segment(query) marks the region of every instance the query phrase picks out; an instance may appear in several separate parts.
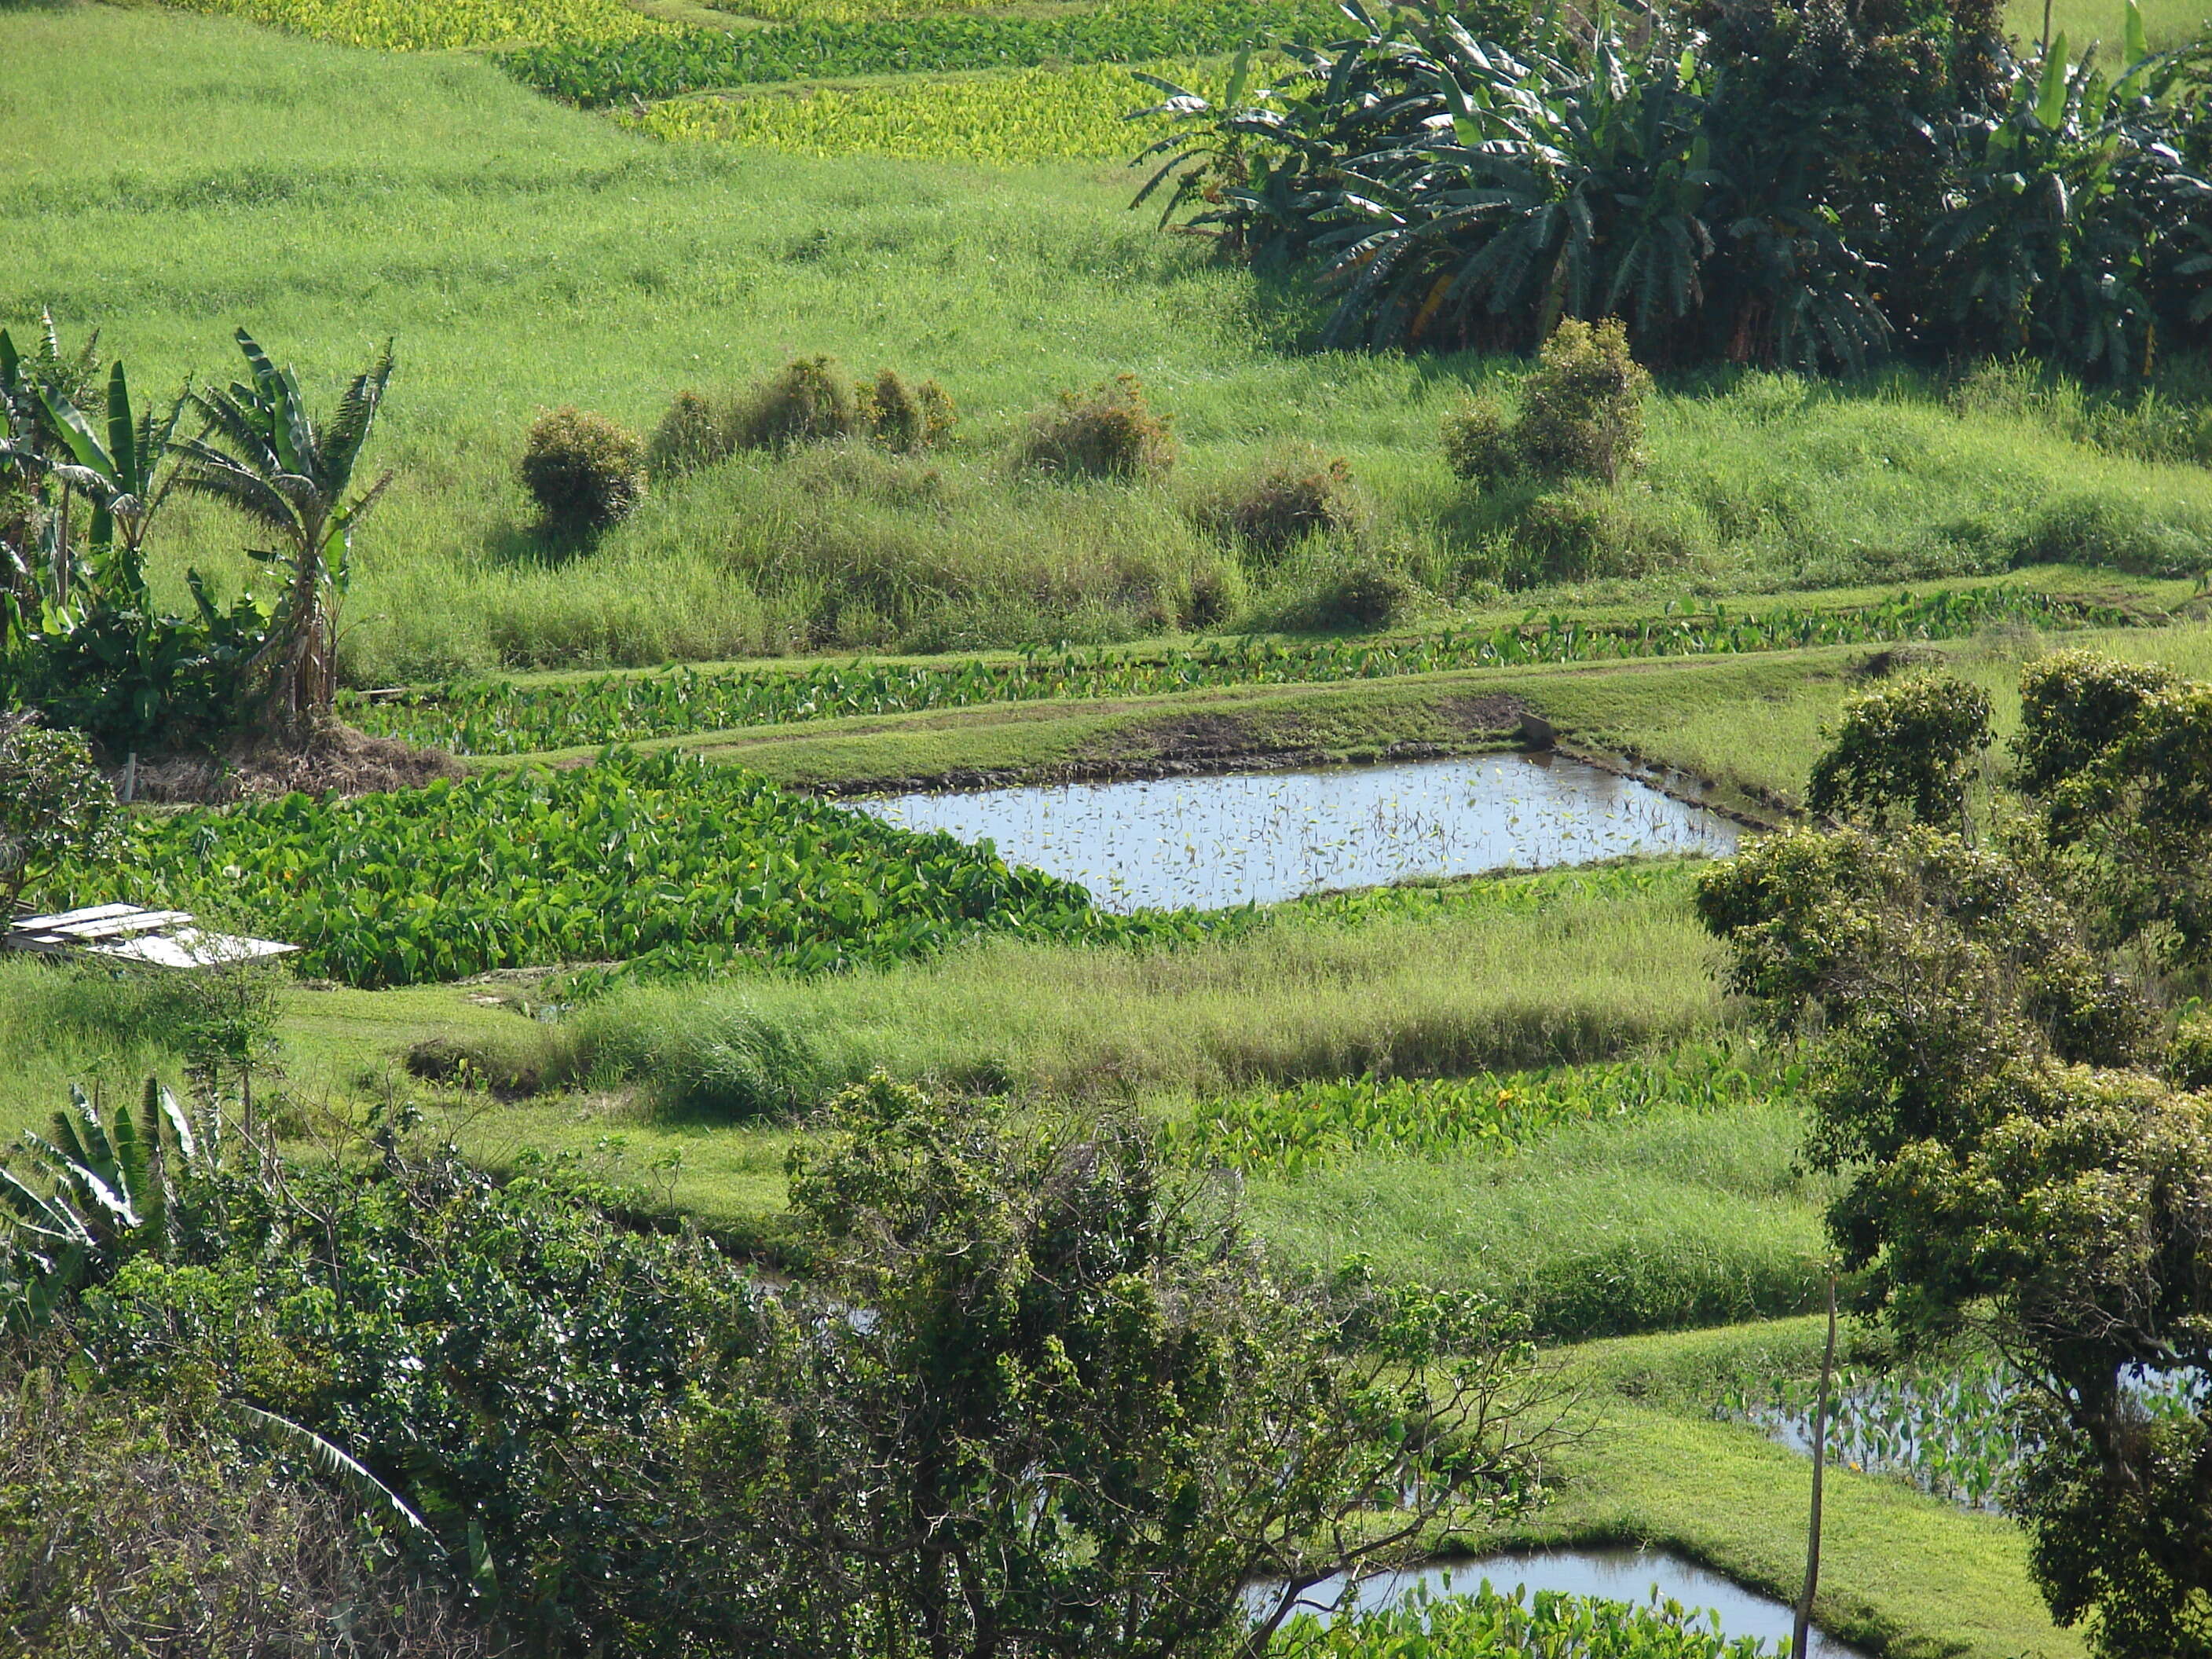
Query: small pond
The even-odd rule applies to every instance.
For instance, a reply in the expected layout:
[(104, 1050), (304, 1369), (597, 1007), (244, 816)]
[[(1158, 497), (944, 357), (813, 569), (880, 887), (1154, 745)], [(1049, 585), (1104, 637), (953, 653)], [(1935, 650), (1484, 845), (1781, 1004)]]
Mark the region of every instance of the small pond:
[(1734, 852), (1738, 830), (1720, 815), (1577, 760), (1546, 753), (1510, 753), (1386, 765), (894, 796), (854, 801), (856, 807), (911, 830), (948, 831), (964, 842), (992, 841), (1003, 859), (1084, 884), (1103, 908), (1115, 911), (1275, 902), (1328, 889), (1379, 885), (1407, 878), (1585, 863), (1633, 854)]
[[(1411, 1568), (1371, 1578), (1360, 1585), (1358, 1605), (1370, 1608), (1394, 1605), (1423, 1586), (1432, 1595), (1473, 1592), (1486, 1580), (1504, 1594), (1519, 1585), (1529, 1595), (1544, 1590), (1648, 1606), (1655, 1595), (1707, 1613), (1707, 1626), (1729, 1638), (1755, 1637), (1778, 1649), (1792, 1634), (1793, 1608), (1775, 1598), (1741, 1588), (1724, 1577), (1663, 1551), (1622, 1547), (1502, 1554)], [(1867, 1659), (1863, 1650), (1826, 1637), (1815, 1629), (1808, 1642), (1808, 1659)], [(1306, 1601), (1322, 1621), (1343, 1600), (1344, 1582), (1328, 1581), (1308, 1592)]]

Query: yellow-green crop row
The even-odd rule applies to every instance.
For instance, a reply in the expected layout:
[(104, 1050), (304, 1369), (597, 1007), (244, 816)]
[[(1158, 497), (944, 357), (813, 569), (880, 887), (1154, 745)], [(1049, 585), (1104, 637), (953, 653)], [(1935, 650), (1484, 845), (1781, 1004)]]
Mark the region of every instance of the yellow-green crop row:
[(926, 16), (938, 14), (1002, 8), (1006, 0), (725, 0), (718, 9), (770, 22), (858, 22)]
[(345, 45), (390, 51), (425, 51), (520, 42), (607, 43), (674, 32), (671, 27), (615, 0), (172, 0), (182, 9), (235, 16)]
[[(714, 142), (817, 156), (868, 155), (902, 159), (971, 161), (998, 163), (1127, 158), (1167, 130), (1164, 118), (1129, 121), (1128, 113), (1158, 102), (1163, 95), (1125, 65), (1097, 64), (1070, 67), (1040, 67), (943, 77), (915, 77), (679, 100), (659, 105), (629, 120), (643, 130), (668, 140)], [(1218, 93), (1227, 75), (1226, 59), (1149, 63), (1136, 67), (1194, 91)]]

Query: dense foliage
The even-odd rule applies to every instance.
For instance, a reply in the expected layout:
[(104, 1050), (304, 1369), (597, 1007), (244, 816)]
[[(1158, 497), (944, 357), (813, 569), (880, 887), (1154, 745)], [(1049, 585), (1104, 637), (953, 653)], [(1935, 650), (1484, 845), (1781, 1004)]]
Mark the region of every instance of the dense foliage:
[(2183, 999), (2211, 964), (2203, 917), (2212, 842), (2203, 755), (2212, 726), (2206, 689), (2082, 653), (2065, 653), (2026, 671), (2015, 804), (1980, 845), (1923, 824), (1774, 836), (1703, 879), (1698, 902), (1707, 925), (1735, 948), (1734, 984), (1764, 1001), (1778, 1026), (1817, 1033), (1811, 1159), (1849, 1177), (1829, 1221), (1863, 1304), (1917, 1340), (1978, 1323), (2033, 1382), (2020, 1409), (2034, 1443), (2009, 1499), (2031, 1528), (2033, 1571), (2060, 1620), (2089, 1622), (2096, 1650), (2114, 1659), (2211, 1653), (2212, 1543), (2202, 1473), (2212, 1454), (2212, 1098), (2200, 1091)]
[(603, 416), (565, 405), (541, 416), (530, 428), (519, 470), (521, 481), (539, 507), (543, 529), (554, 537), (580, 541), (611, 526), (634, 511), (646, 491), (647, 445), (636, 434)]
[[(77, 406), (96, 377), (95, 339), (74, 356), (63, 353), (51, 318), (28, 356), (0, 329), (0, 705), (27, 704), (112, 746), (170, 750), (211, 741), (257, 718), (283, 731), (328, 712), (335, 691), (337, 626), (349, 579), (353, 531), (389, 487), (390, 473), (357, 491), (353, 480), (394, 366), (390, 345), (349, 384), (326, 422), (311, 416), (293, 370), (275, 366), (245, 329), (235, 334), (248, 379), (182, 392), (166, 410), (134, 413), (127, 377), (119, 362), (107, 374), (101, 430)], [(173, 617), (157, 610), (147, 578), (145, 545), (154, 519), (170, 494), (207, 496), (233, 509), (275, 544), (249, 554), (276, 580), (272, 598), (241, 594), (226, 609), (215, 604), (196, 570), (186, 573), (197, 616)], [(188, 408), (200, 422), (197, 434), (178, 435)]]
[(1322, 1625), (1308, 1618), (1282, 1634), (1277, 1651), (1301, 1659), (1519, 1659), (1540, 1654), (1546, 1659), (1767, 1659), (1768, 1645), (1753, 1638), (1728, 1638), (1711, 1624), (1705, 1613), (1668, 1601), (1645, 1607), (1541, 1592), (1524, 1599), (1518, 1591), (1501, 1595), (1485, 1582), (1468, 1595), (1424, 1595), (1397, 1606), (1373, 1608)]
[(1790, 605), (1735, 615), (1726, 606), (1612, 624), (1555, 617), (1491, 629), (1455, 629), (1419, 638), (1281, 644), (1238, 639), (1145, 656), (1101, 651), (1037, 651), (1000, 660), (971, 659), (955, 665), (831, 665), (795, 671), (679, 669), (668, 673), (602, 675), (532, 684), (505, 680), (458, 681), (386, 697), (342, 699), (344, 715), (365, 730), (475, 755), (516, 754), (822, 718), (1037, 700), (1153, 695), (1211, 686), (1342, 682), (1471, 668), (1662, 656), (1722, 654), (1810, 646), (1955, 637), (2000, 623), (2018, 622), (2052, 628), (2124, 624), (2124, 614), (2097, 605), (2000, 586), (1911, 595), (1860, 608), (1812, 610)]
[[(116, 877), (140, 900), (249, 915), (276, 936), (302, 945), (305, 969), (366, 988), (451, 980), (503, 967), (628, 961), (641, 971), (773, 966), (809, 973), (915, 956), (988, 928), (1055, 938), (1121, 937), (1182, 924), (1102, 917), (1082, 890), (940, 835), (915, 835), (861, 813), (783, 791), (752, 775), (685, 757), (613, 754), (588, 767), (505, 774), (344, 799), (295, 795), (216, 811), (195, 810), (134, 823), (117, 870), (98, 872), (101, 895), (112, 898)], [(90, 871), (56, 878), (54, 899), (86, 894), (96, 878)]]
[[(627, 1230), (574, 1170), (529, 1164), (501, 1184), (380, 1120), (364, 1152), (284, 1168), (210, 1109), (157, 1133), (170, 1160), (141, 1189), (163, 1194), (162, 1224), (112, 1231), (99, 1261), (46, 1310), (106, 1401), (78, 1409), (174, 1447), (174, 1467), (118, 1542), (134, 1547), (148, 1528), (187, 1528), (176, 1497), (199, 1491), (206, 1529), (295, 1525), (294, 1550), (337, 1559), (297, 1564), (270, 1540), (240, 1531), (227, 1579), (196, 1534), (166, 1583), (204, 1591), (242, 1654), (274, 1651), (282, 1635), (339, 1616), (315, 1592), (364, 1560), (295, 1483), (317, 1476), (428, 1591), (384, 1583), (362, 1636), (460, 1604), (484, 1650), (551, 1655), (963, 1656), (1259, 1654), (1290, 1601), (1248, 1613), (1246, 1584), (1273, 1575), (1295, 1592), (1443, 1523), (1474, 1520), (1528, 1496), (1552, 1430), (1511, 1323), (1480, 1300), (1377, 1288), (1356, 1273), (1326, 1284), (1283, 1279), (1214, 1197), (1169, 1183), (1135, 1123), (1012, 1127), (970, 1110), (946, 1110), (880, 1079), (851, 1093), (791, 1162), (793, 1205), (808, 1283), (760, 1283), (695, 1235)], [(0, 1545), (36, 1619), (70, 1595), (100, 1495), (71, 1489), (102, 1464), (65, 1442), (44, 1473), (0, 1489)], [(238, 1440), (209, 1433), (250, 1425), (283, 1474), (252, 1505)], [(117, 1599), (111, 1620), (161, 1605), (159, 1583)], [(0, 1457), (15, 1458), (20, 1416), (0, 1407)], [(27, 1538), (51, 1542), (61, 1564), (24, 1559)], [(151, 1484), (127, 1457), (108, 1457), (110, 1475)], [(62, 1121), (80, 1139), (98, 1127), (83, 1105)]]
[(627, 41), (577, 41), (517, 49), (501, 59), (519, 78), (542, 90), (587, 106), (672, 97), (696, 89), (816, 77), (995, 69), (1044, 63), (1091, 64), (1185, 57), (1233, 48), (1251, 39), (1311, 27), (1323, 13), (1307, 0), (1208, 0), (1187, 6), (1132, 0), (1132, 3), (1032, 15), (953, 14), (849, 22), (799, 22), (770, 29), (729, 32), (697, 30)]
[(0, 715), (0, 916), (4, 916), (23, 889), (69, 863), (97, 864), (107, 855), (115, 833), (118, 804), (113, 792), (94, 763), (81, 733), (42, 730), (22, 717)]
[(1659, 363), (1710, 359), (1856, 369), (1897, 345), (1945, 355), (2026, 351), (2101, 373), (2136, 374), (2159, 354), (2204, 340), (2212, 313), (2212, 200), (2202, 55), (2150, 55), (2131, 3), (2119, 73), (2068, 58), (2066, 41), (2018, 59), (1998, 36), (1996, 8), (1977, 0), (1917, 0), (1852, 9), (1787, 1), (1633, 15), (1543, 13), (1526, 40), (1478, 34), (1431, 1), (1383, 15), (1346, 7), (1360, 33), (1324, 46), (1291, 49), (1303, 68), (1267, 98), (1214, 103), (1176, 87), (1160, 109), (1187, 128), (1152, 147), (1168, 158), (1150, 185), (1260, 260), (1308, 265), (1340, 300), (1323, 340), (1384, 346), (1533, 348), (1564, 318), (1622, 318), (1640, 357)]
[(1980, 688), (1945, 675), (1923, 675), (1856, 697), (1846, 704), (1830, 748), (1817, 760), (1808, 780), (1806, 805), (1815, 814), (1841, 817), (1863, 816), (1881, 829), (1894, 813), (1906, 822), (1956, 829), (1966, 823), (1968, 789), (1992, 734), (1990, 699)]

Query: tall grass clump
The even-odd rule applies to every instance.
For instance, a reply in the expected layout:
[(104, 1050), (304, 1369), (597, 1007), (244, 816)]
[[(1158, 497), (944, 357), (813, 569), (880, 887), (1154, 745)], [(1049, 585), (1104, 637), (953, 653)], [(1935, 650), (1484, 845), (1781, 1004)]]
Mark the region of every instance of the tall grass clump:
[(1132, 481), (1164, 477), (1176, 463), (1179, 449), (1171, 429), (1173, 416), (1153, 411), (1136, 376), (1123, 373), (1084, 393), (1062, 390), (1054, 405), (1036, 416), (1019, 454), (1023, 465), (1048, 474)]
[(1352, 531), (1363, 516), (1347, 459), (1313, 453), (1294, 452), (1278, 457), (1218, 489), (1200, 501), (1196, 514), (1201, 525), (1263, 557), (1278, 556), (1312, 535)]

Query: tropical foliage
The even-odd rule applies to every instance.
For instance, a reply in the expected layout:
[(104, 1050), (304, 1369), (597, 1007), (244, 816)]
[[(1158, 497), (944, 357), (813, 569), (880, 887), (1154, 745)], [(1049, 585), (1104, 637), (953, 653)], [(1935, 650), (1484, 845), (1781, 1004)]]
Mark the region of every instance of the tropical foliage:
[(0, 715), (0, 915), (6, 915), (24, 887), (65, 864), (98, 864), (107, 854), (115, 832), (118, 805), (113, 791), (94, 763), (82, 733), (40, 729), (27, 717)]
[[(69, 1148), (41, 1150), (75, 1215), (100, 1208), (99, 1245), (46, 1309), (126, 1419), (135, 1401), (191, 1397), (172, 1418), (233, 1424), (284, 1474), (334, 1487), (381, 1547), (503, 1652), (861, 1656), (936, 1650), (971, 1659), (1006, 1653), (1262, 1652), (1297, 1590), (1373, 1561), (1435, 1525), (1479, 1521), (1532, 1497), (1553, 1420), (1512, 1321), (1478, 1298), (1277, 1274), (1227, 1207), (1169, 1181), (1136, 1124), (1011, 1126), (987, 1114), (940, 1107), (880, 1079), (848, 1094), (791, 1161), (793, 1209), (809, 1282), (757, 1281), (697, 1234), (623, 1228), (610, 1210), (624, 1194), (538, 1160), (496, 1182), (380, 1115), (365, 1146), (290, 1166), (210, 1153), (237, 1135), (149, 1094), (144, 1139), (77, 1105)], [(16, 1257), (56, 1229), (51, 1204), (6, 1234)], [(1247, 1610), (1246, 1584), (1271, 1575), (1286, 1588), (1266, 1609)]]
[(1305, 264), (1338, 300), (1325, 343), (1533, 348), (1563, 319), (1624, 319), (1639, 356), (1656, 363), (1705, 358), (1858, 369), (1894, 344), (2007, 352), (2032, 348), (2085, 368), (2135, 373), (2161, 349), (2205, 338), (2212, 186), (2206, 179), (2200, 59), (2149, 54), (2130, 0), (2127, 63), (2116, 80), (2068, 58), (2063, 37), (2046, 53), (2016, 61), (1996, 36), (1993, 7), (1917, 4), (1877, 15), (1778, 6), (1739, 9), (1703, 27), (1685, 12), (1601, 13), (1585, 28), (1549, 11), (1524, 40), (1479, 37), (1443, 5), (1383, 14), (1346, 7), (1361, 33), (1325, 46), (1289, 49), (1300, 68), (1267, 99), (1211, 100), (1173, 84), (1153, 111), (1184, 125), (1146, 154), (1165, 157), (1146, 187), (1258, 260)]
[(276, 368), (242, 327), (235, 334), (252, 379), (192, 395), (190, 400), (207, 425), (202, 436), (176, 442), (178, 489), (220, 501), (277, 539), (276, 549), (253, 550), (282, 585), (271, 613), (270, 641), (243, 665), (246, 676), (268, 675), (270, 706), (282, 722), (328, 711), (334, 697), (339, 609), (349, 585), (353, 532), (392, 483), (391, 471), (354, 494), (354, 478), (394, 367), (390, 344), (348, 386), (329, 421), (319, 427), (310, 416), (293, 370)]
[(113, 869), (64, 872), (43, 890), (53, 897), (115, 896), (118, 884), (143, 901), (244, 911), (277, 936), (303, 945), (306, 970), (366, 987), (453, 980), (497, 968), (629, 961), (640, 971), (777, 968), (814, 973), (922, 954), (987, 929), (1055, 938), (1135, 937), (1185, 924), (1109, 919), (1094, 911), (1084, 890), (940, 835), (914, 836), (864, 814), (783, 791), (750, 774), (679, 756), (639, 757), (615, 751), (588, 768), (514, 772), (346, 800), (298, 796), (134, 822)]
[(1998, 586), (1899, 597), (1865, 607), (1814, 610), (1787, 605), (1737, 614), (1719, 604), (1709, 613), (1686, 611), (1613, 624), (1554, 617), (1500, 628), (1455, 629), (1416, 638), (1283, 644), (1251, 640), (1227, 641), (1148, 656), (1103, 651), (1030, 651), (1021, 657), (939, 665), (831, 665), (795, 671), (680, 669), (666, 673), (600, 675), (537, 683), (495, 680), (453, 682), (393, 696), (342, 697), (341, 709), (365, 730), (475, 755), (519, 754), (758, 725), (998, 702), (1153, 695), (1211, 686), (1343, 682), (1469, 668), (1662, 656), (1721, 654), (1808, 646), (1957, 637), (2006, 621), (2050, 628), (2122, 625), (2126, 617), (2108, 607)]
[[(358, 493), (349, 493), (392, 368), (389, 348), (349, 386), (326, 427), (310, 418), (293, 371), (275, 367), (244, 329), (236, 333), (251, 381), (182, 393), (167, 410), (135, 415), (125, 366), (115, 362), (106, 376), (104, 428), (84, 416), (76, 402), (95, 372), (92, 349), (67, 359), (49, 319), (37, 351), (28, 357), (0, 330), (0, 483), (14, 483), (20, 505), (0, 523), (0, 695), (116, 746), (174, 748), (216, 738), (257, 714), (283, 728), (329, 709), (335, 690), (335, 638), (354, 529), (390, 483), (390, 474)], [(249, 592), (219, 607), (196, 571), (186, 575), (198, 616), (173, 617), (158, 611), (146, 578), (145, 543), (156, 512), (174, 492), (209, 496), (234, 509), (277, 543), (252, 554), (278, 579), (278, 592), (266, 601)], [(75, 535), (76, 499), (89, 509), (82, 541)], [(197, 435), (179, 435), (187, 409), (202, 424)]]

